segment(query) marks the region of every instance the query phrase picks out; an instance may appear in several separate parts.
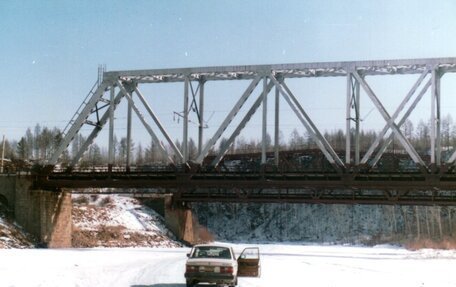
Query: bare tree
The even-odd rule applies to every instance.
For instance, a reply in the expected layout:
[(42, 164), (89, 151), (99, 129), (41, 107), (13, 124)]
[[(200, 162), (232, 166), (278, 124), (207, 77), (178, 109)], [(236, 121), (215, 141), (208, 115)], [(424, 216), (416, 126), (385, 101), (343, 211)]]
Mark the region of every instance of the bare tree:
[(448, 115), (442, 119), (441, 126), (442, 145), (447, 149), (449, 148), (451, 140), (451, 133), (452, 135), (451, 127), (453, 123), (453, 121), (451, 115)]
[(414, 133), (414, 127), (412, 122), (408, 119), (403, 123), (402, 127), (401, 125), (401, 130), (404, 135), (407, 139), (411, 140), (414, 136), (413, 131)]
[(143, 148), (141, 143), (138, 143), (138, 146), (136, 152), (136, 165), (143, 165), (144, 163), (144, 153)]
[(420, 120), (418, 125), (417, 128), (416, 134), (417, 140), (416, 144), (417, 148), (420, 152), (425, 153), (428, 148), (429, 148), (430, 144), (430, 131), (429, 124), (426, 124), (424, 121)]
[(291, 150), (293, 150), (302, 149), (304, 146), (306, 142), (304, 137), (299, 134), (296, 128), (294, 128), (290, 136), (289, 145), (288, 145)]

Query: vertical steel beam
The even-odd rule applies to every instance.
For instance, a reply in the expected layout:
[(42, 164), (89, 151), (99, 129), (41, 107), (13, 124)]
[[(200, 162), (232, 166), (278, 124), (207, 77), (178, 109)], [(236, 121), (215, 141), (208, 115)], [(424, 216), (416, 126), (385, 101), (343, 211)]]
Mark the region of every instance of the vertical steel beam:
[(352, 122), (351, 113), (352, 91), (352, 76), (350, 72), (347, 73), (346, 90), (346, 147), (345, 162), (347, 165), (351, 163), (351, 120)]
[(431, 145), (430, 149), (431, 155), (430, 154), (431, 164), (436, 164), (436, 160), (435, 145), (436, 141), (435, 118), (435, 101), (436, 91), (435, 93), (436, 85), (436, 80), (435, 69), (433, 69), (432, 72), (432, 78), (431, 99), (431, 116), (430, 123), (431, 127), (430, 136), (430, 145)]
[(4, 165), (5, 149), (5, 144), (6, 140), (5, 139), (5, 135), (3, 135), (2, 144), (1, 162), (0, 165), (0, 173), (3, 173), (4, 169)]
[(436, 73), (436, 162), (438, 166), (441, 166), (441, 154), (442, 145), (441, 130), (441, 103), (440, 84), (440, 80), (441, 76), (439, 70), (437, 70)]
[(112, 171), (112, 167), (114, 164), (114, 139), (113, 141), (114, 135), (114, 114), (115, 104), (114, 100), (115, 94), (115, 87), (113, 84), (110, 88), (110, 94), (109, 115), (109, 129), (108, 150), (108, 169), (110, 173)]
[(275, 120), (274, 141), (274, 162), (275, 166), (279, 166), (279, 148), (280, 144), (279, 139), (279, 122), (280, 118), (279, 117), (280, 97), (280, 93), (278, 87), (276, 87), (275, 90)]
[(263, 81), (263, 89), (262, 110), (262, 147), (261, 160), (261, 164), (266, 164), (266, 160), (267, 160), (266, 156), (267, 146), (267, 93), (267, 78), (268, 77), (264, 76)]
[(359, 166), (360, 160), (360, 121), (361, 123), (360, 114), (360, 85), (359, 81), (355, 81), (354, 91), (355, 95), (354, 94), (355, 100), (355, 165)]
[[(445, 162), (448, 164), (454, 164), (456, 159), (456, 149), (451, 155), (447, 161)], [(440, 81), (439, 83), (439, 89), (440, 89)], [(440, 90), (439, 90), (439, 94), (440, 94)]]
[(205, 79), (201, 79), (199, 83), (199, 120), (198, 141), (198, 155), (201, 154), (203, 145), (203, 134), (205, 126), (204, 121), (204, 91)]
[(131, 138), (132, 118), (132, 109), (133, 95), (131, 92), (130, 97), (131, 95), (131, 101), (128, 101), (127, 114), (127, 139), (126, 163), (126, 167), (127, 171), (129, 171), (131, 162)]
[(431, 163), (440, 166), (441, 164), (441, 132), (440, 127), (441, 123), (440, 106), (440, 77), (438, 68), (434, 68), (432, 71), (432, 87), (431, 98), (432, 96), (431, 105)]
[(188, 147), (188, 113), (189, 87), (189, 80), (188, 76), (185, 77), (184, 90), (184, 97), (183, 118), (183, 134), (182, 145), (183, 163), (184, 163), (188, 162), (189, 158)]

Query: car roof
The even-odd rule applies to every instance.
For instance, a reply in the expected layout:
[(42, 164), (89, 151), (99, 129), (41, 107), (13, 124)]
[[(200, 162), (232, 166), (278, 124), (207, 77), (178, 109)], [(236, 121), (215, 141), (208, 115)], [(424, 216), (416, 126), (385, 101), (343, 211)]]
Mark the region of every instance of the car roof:
[(196, 244), (198, 245), (194, 245), (193, 248), (200, 247), (219, 247), (230, 248), (232, 247), (226, 244)]

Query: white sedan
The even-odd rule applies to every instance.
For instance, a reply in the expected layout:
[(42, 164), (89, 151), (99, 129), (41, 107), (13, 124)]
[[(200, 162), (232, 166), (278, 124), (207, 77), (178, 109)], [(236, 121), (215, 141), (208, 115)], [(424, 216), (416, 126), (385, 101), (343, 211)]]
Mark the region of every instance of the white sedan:
[(225, 284), (229, 286), (236, 286), (238, 276), (244, 276), (259, 277), (260, 273), (260, 264), (259, 249), (256, 247), (251, 247), (244, 249), (239, 258), (236, 258), (232, 247), (221, 245), (206, 244), (204, 245), (198, 245), (194, 246), (189, 254), (187, 254), (188, 259), (186, 265), (185, 275), (187, 287), (190, 287), (202, 282), (216, 284)]

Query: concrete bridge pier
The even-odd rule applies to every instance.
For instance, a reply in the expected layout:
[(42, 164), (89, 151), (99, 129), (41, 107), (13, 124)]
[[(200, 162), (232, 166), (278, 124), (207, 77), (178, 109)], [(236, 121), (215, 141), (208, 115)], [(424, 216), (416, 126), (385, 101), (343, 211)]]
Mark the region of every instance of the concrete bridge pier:
[(16, 178), (15, 189), (15, 194), (14, 217), (17, 223), (26, 231), (37, 239), (44, 247), (53, 248), (68, 248), (72, 246), (72, 207), (71, 194), (62, 190), (58, 191), (32, 190), (32, 180), (25, 178)]
[(208, 241), (211, 237), (205, 227), (201, 226), (198, 221), (192, 210), (186, 205), (181, 202), (174, 200), (172, 196), (168, 196), (164, 198), (164, 216), (167, 227), (175, 234), (178, 239), (186, 243), (191, 245), (203, 242)]

